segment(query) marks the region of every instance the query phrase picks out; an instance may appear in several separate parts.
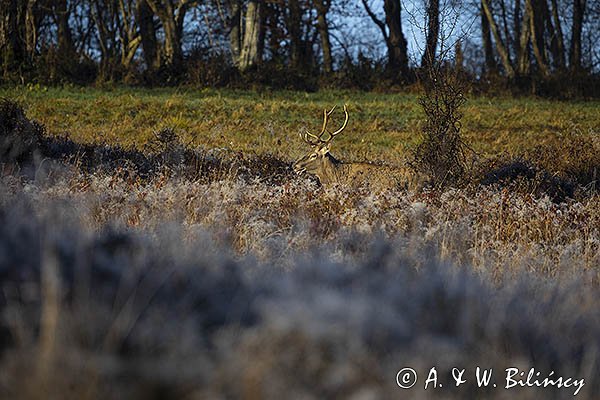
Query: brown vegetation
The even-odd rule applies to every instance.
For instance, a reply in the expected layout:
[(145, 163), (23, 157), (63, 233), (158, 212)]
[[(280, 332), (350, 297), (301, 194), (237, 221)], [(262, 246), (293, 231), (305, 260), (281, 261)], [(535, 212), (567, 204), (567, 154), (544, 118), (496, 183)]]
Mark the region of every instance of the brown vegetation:
[[(162, 130), (145, 151), (124, 150), (117, 147), (80, 145), (66, 139), (43, 138), (35, 148), (43, 155), (32, 176), (23, 175), (25, 163), (2, 159), (15, 173), (4, 169), (0, 182), (0, 394), (1, 398), (267, 398), (390, 398), (405, 394), (426, 395), (421, 386), (402, 393), (393, 379), (400, 368), (411, 365), (423, 377), (434, 364), (445, 382), (452, 368), (494, 368), (498, 374), (512, 366), (586, 379), (578, 398), (593, 400), (600, 389), (598, 349), (600, 334), (600, 195), (588, 189), (553, 202), (545, 191), (527, 192), (513, 189), (532, 176), (526, 163), (490, 178), (490, 184), (414, 192), (394, 187), (374, 194), (365, 187), (319, 187), (312, 181), (294, 176), (289, 164), (269, 156), (251, 156), (224, 151), (204, 152), (183, 147), (173, 130)], [(552, 388), (482, 389), (471, 381), (459, 388), (446, 385), (435, 394), (450, 399), (482, 396), (491, 399), (572, 398), (573, 390)]]

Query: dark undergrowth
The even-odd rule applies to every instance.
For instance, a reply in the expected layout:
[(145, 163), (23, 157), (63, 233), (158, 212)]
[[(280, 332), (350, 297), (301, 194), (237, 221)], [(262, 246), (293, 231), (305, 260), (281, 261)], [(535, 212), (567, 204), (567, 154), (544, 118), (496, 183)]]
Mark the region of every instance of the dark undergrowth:
[(547, 196), (553, 201), (559, 203), (573, 198), (577, 195), (584, 196), (594, 191), (586, 188), (578, 187), (573, 179), (563, 179), (546, 171), (523, 159), (513, 159), (505, 161), (494, 160), (487, 165), (480, 181), (481, 185), (497, 185), (501, 188), (520, 193), (530, 194), (536, 197)]
[[(210, 57), (192, 54), (177, 69), (164, 64), (157, 69), (144, 70), (135, 62), (128, 70), (116, 64), (105, 70), (87, 57), (77, 60), (70, 57), (62, 57), (54, 50), (48, 49), (30, 65), (21, 65), (12, 71), (6, 71), (0, 78), (0, 83), (18, 83), (50, 85), (110, 86), (117, 83), (138, 87), (167, 87), (186, 86), (194, 88), (230, 88), (260, 90), (294, 90), (312, 92), (329, 88), (381, 92), (408, 92), (422, 89), (419, 74), (423, 71), (412, 67), (401, 79), (390, 73), (382, 60), (370, 58), (360, 54), (355, 61), (345, 57), (335, 72), (324, 74), (314, 67), (291, 68), (288, 64), (279, 60), (266, 61), (242, 73), (233, 66), (226, 55), (220, 53)], [(600, 92), (600, 73), (586, 70), (578, 72), (569, 71), (555, 72), (549, 76), (534, 73), (509, 79), (498, 74), (479, 74), (460, 68), (469, 93), (506, 96), (536, 96), (553, 99), (598, 99)]]

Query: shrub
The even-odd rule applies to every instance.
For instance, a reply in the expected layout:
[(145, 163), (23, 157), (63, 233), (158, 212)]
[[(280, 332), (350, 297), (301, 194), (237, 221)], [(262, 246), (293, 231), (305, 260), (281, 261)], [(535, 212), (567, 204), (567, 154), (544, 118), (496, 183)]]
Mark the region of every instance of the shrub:
[(43, 133), (43, 127), (40, 125), (27, 119), (21, 106), (11, 100), (5, 99), (0, 99), (0, 163), (20, 163), (32, 160), (34, 153), (37, 149)]
[(240, 80), (239, 72), (231, 63), (225, 54), (219, 54), (208, 57), (204, 57), (200, 54), (192, 53), (187, 63), (186, 83), (190, 84), (196, 87), (210, 87), (217, 88), (229, 86)]
[(466, 145), (460, 135), (460, 120), (462, 116), (460, 109), (466, 100), (463, 94), (463, 88), (458, 75), (454, 70), (445, 66), (438, 62), (421, 72), (425, 92), (420, 100), (426, 119), (422, 129), (422, 140), (415, 149), (410, 164), (416, 174), (424, 176), (435, 188), (460, 183), (464, 176), (467, 165)]

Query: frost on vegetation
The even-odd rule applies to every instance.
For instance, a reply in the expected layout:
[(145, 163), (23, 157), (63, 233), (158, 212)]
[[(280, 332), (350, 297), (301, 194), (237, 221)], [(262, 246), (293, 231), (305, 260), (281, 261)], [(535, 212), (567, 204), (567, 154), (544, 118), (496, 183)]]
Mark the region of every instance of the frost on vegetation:
[[(410, 192), (397, 189), (369, 192), (366, 187), (320, 186), (312, 178), (293, 176), (289, 163), (271, 156), (245, 154), (225, 149), (186, 149), (171, 128), (160, 131), (145, 153), (106, 145), (80, 145), (66, 138), (50, 138), (15, 105), (2, 101), (2, 114), (10, 116), (1, 127), (0, 161), (5, 164), (0, 183), (0, 398), (236, 398), (377, 399), (403, 396), (393, 377), (400, 368), (411, 365), (422, 373), (435, 364), (439, 371), (480, 366), (500, 371), (511, 365), (587, 379), (579, 399), (595, 399), (600, 391), (600, 291), (600, 198), (595, 191), (574, 201), (569, 185), (524, 164), (513, 163), (495, 172), (481, 187)], [(566, 398), (564, 390), (482, 391), (472, 384), (437, 392), (440, 398)]]
[[(340, 186), (325, 188), (306, 178), (248, 179), (238, 174), (221, 175), (218, 179), (198, 179), (164, 173), (147, 179), (134, 179), (126, 173), (66, 169), (49, 173), (45, 169), (33, 180), (6, 173), (0, 180), (0, 329), (0, 398), (60, 396), (68, 391), (76, 398), (148, 398), (148, 393), (160, 393), (163, 397), (216, 398), (391, 398), (399, 396), (393, 376), (401, 366), (451, 368), (481, 365), (501, 369), (518, 362), (538, 369), (563, 367), (562, 375), (586, 376), (586, 388), (577, 398), (592, 399), (600, 389), (597, 371), (600, 330), (600, 195), (558, 204), (545, 198), (488, 187), (415, 192), (394, 189), (372, 193)], [(473, 386), (441, 393), (448, 399), (472, 397)], [(560, 398), (548, 389), (521, 398)], [(261, 170), (249, 160), (240, 161), (253, 175)], [(504, 391), (495, 391), (488, 398), (506, 398)]]
[[(418, 193), (395, 190), (372, 193), (358, 193), (346, 187), (318, 188), (312, 181), (297, 179), (278, 186), (265, 182), (250, 182), (237, 178), (205, 182), (174, 178), (145, 181), (132, 181), (127, 178), (102, 174), (71, 173), (48, 181), (33, 182), (6, 177), (2, 181), (1, 205), (17, 198), (30, 204), (33, 213), (42, 216), (53, 212), (48, 204), (63, 203), (61, 215), (71, 214), (92, 232), (111, 226), (151, 233), (165, 224), (172, 223), (200, 227), (210, 233), (219, 244), (229, 246), (240, 256), (250, 253), (264, 260), (284, 257), (291, 252), (299, 252), (327, 245), (343, 258), (345, 253), (353, 253), (355, 248), (364, 249), (375, 234), (390, 240), (407, 239), (417, 247), (430, 248), (442, 259), (473, 266), (477, 269), (494, 270), (501, 274), (508, 270), (520, 270), (521, 258), (526, 259), (530, 269), (552, 271), (561, 265), (560, 270), (569, 269), (574, 275), (584, 270), (597, 271), (600, 234), (599, 196), (592, 196), (577, 202), (555, 204), (546, 199), (496, 190), (490, 187)], [(353, 243), (350, 249), (344, 243), (355, 231), (364, 243)]]
[[(350, 398), (370, 393), (377, 398), (396, 398), (399, 390), (393, 378), (398, 368), (408, 365), (423, 371), (434, 365), (442, 372), (458, 366), (471, 369), (480, 364), (499, 370), (516, 364), (543, 370), (560, 368), (560, 375), (586, 377), (586, 386), (577, 398), (594, 399), (600, 385), (594, 350), (600, 345), (600, 301), (598, 286), (573, 273), (554, 281), (518, 265), (520, 276), (505, 277), (496, 285), (493, 271), (473, 272), (470, 267), (440, 261), (434, 246), (412, 236), (389, 237), (339, 229), (336, 241), (322, 243), (311, 252), (303, 251), (304, 242), (283, 254), (266, 253), (263, 259), (240, 254), (201, 225), (165, 224), (151, 231), (103, 228), (85, 233), (76, 223), (34, 216), (37, 200), (19, 205), (8, 198), (0, 213), (0, 275), (3, 289), (0, 296), (1, 397), (62, 397), (67, 391), (75, 397), (141, 399), (159, 391), (163, 397), (222, 398)], [(266, 222), (266, 214), (257, 212), (249, 215), (240, 237), (270, 234), (274, 221)], [(474, 383), (443, 393), (446, 399), (459, 399), (476, 390)], [(278, 237), (284, 241), (301, 236), (311, 228), (300, 223)], [(561, 398), (562, 392), (547, 388), (524, 398)], [(492, 391), (485, 397), (503, 399), (504, 391)], [(63, 213), (59, 202), (53, 211)], [(332, 260), (337, 252), (345, 257)], [(429, 212), (440, 212), (429, 205)]]

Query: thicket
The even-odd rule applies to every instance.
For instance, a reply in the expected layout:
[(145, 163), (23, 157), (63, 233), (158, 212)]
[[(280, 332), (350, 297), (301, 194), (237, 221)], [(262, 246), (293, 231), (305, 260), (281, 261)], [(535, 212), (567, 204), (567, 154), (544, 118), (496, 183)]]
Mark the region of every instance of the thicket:
[[(74, 59), (46, 56), (37, 61), (39, 64), (0, 76), (0, 83), (8, 84), (23, 83), (47, 85), (89, 85), (102, 86), (120, 84), (142, 87), (190, 86), (196, 88), (220, 88), (274, 90), (298, 90), (312, 92), (324, 89), (343, 89), (382, 92), (423, 91), (427, 89), (427, 81), (421, 68), (411, 67), (400, 81), (390, 75), (383, 61), (369, 58), (362, 55), (355, 60), (346, 57), (335, 71), (325, 74), (317, 69), (311, 70), (293, 68), (276, 60), (268, 60), (241, 72), (223, 55), (195, 58), (193, 54), (183, 61), (177, 71), (166, 67), (153, 70), (132, 67), (126, 74), (114, 76), (107, 80), (102, 75), (97, 64), (89, 60), (80, 61)], [(558, 73), (548, 76), (538, 75), (517, 76), (511, 79), (494, 75), (473, 73), (461, 68), (462, 80), (466, 93), (479, 94), (526, 96), (531, 95), (556, 99), (597, 99), (600, 94), (600, 74), (592, 72), (574, 73), (570, 72)]]

